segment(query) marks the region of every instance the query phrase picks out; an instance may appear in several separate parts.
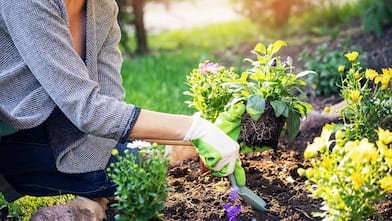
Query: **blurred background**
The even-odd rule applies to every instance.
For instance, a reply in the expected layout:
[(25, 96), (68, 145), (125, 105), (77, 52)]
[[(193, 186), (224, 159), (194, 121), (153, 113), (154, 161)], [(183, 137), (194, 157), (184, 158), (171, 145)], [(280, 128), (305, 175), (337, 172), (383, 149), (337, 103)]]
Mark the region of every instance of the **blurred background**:
[(291, 56), (297, 71), (304, 69), (311, 69), (319, 73), (318, 79), (307, 79), (316, 96), (330, 96), (338, 93), (335, 82), (340, 81), (335, 69), (345, 61), (344, 53), (354, 49), (359, 51), (361, 61), (378, 70), (391, 64), (392, 54), (391, 38), (392, 1), (388, 0), (117, 0), (120, 10), (118, 19), (122, 30), (121, 48), (125, 59), (122, 70), (124, 85), (127, 91), (126, 101), (145, 108), (168, 112), (189, 114), (195, 112), (183, 103), (189, 98), (182, 94), (187, 88), (185, 83), (187, 74), (201, 62), (209, 60), (227, 67), (234, 67), (239, 72), (248, 67), (244, 59), (252, 56), (250, 52), (258, 41), (266, 45), (278, 39), (286, 41), (289, 45), (282, 50), (282, 57)]

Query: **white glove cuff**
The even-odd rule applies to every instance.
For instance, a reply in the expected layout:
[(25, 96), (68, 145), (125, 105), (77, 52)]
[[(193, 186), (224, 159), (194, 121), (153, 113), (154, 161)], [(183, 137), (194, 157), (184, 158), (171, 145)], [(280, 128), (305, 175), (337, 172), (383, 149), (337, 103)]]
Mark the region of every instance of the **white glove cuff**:
[(192, 116), (193, 120), (192, 123), (186, 134), (183, 139), (183, 141), (191, 141), (200, 138), (203, 133), (202, 129), (200, 128), (203, 128), (202, 124), (203, 126), (205, 120), (198, 115), (200, 114), (195, 114)]

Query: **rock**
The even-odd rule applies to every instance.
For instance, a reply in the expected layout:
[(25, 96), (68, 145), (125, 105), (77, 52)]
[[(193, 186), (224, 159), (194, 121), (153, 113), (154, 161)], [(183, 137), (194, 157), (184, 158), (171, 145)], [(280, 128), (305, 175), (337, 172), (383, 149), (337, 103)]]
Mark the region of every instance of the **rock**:
[(109, 201), (105, 198), (97, 198), (96, 200), (92, 200), (81, 197), (71, 201), (64, 205), (57, 205), (49, 207), (42, 208), (35, 212), (31, 218), (31, 221), (100, 221), (106, 218), (105, 211), (107, 208), (107, 204)]
[(341, 115), (340, 110), (346, 105), (344, 101), (338, 103), (333, 105), (330, 107), (331, 111), (327, 113), (325, 112), (319, 112), (314, 110), (310, 111), (305, 119), (301, 121), (300, 130), (302, 132), (318, 129), (322, 128), (325, 124), (329, 123), (336, 122), (340, 119)]
[(31, 221), (78, 221), (74, 216), (73, 212), (71, 208), (65, 205), (55, 205), (57, 206), (45, 207), (40, 209), (33, 214), (30, 220)]
[(110, 202), (106, 199), (108, 198), (101, 197), (103, 198), (97, 198), (94, 200), (92, 200), (85, 198), (80, 197), (66, 204), (67, 206), (71, 208), (74, 213), (74, 215), (78, 221), (98, 221), (102, 220), (106, 218), (105, 211), (107, 208), (107, 203)]

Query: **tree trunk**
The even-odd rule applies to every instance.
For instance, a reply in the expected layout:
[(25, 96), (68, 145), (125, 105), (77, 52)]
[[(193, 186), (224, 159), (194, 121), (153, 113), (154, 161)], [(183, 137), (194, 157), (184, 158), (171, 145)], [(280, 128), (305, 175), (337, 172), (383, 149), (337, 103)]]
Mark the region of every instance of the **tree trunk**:
[(146, 3), (146, 0), (133, 0), (132, 2), (132, 6), (134, 14), (134, 24), (135, 28), (137, 45), (136, 52), (138, 54), (144, 54), (148, 53), (147, 35), (146, 32), (144, 24), (144, 7)]

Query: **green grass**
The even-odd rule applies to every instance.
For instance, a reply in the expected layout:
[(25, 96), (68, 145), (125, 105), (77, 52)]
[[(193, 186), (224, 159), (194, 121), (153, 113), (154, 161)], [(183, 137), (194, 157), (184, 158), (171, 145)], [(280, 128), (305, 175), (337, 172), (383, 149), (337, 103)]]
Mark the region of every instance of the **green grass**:
[(229, 56), (238, 64), (243, 60), (242, 55), (239, 56), (231, 55), (227, 49), (232, 48), (240, 47), (242, 43), (256, 41), (257, 35), (256, 27), (247, 20), (208, 26), (204, 28), (197, 28), (189, 30), (166, 32), (159, 35), (149, 36), (149, 46), (152, 51), (151, 55), (142, 56), (125, 60), (122, 68), (123, 84), (127, 92), (126, 101), (147, 109), (171, 113), (190, 114), (196, 111), (186, 106), (184, 102), (191, 97), (186, 97), (183, 93), (187, 88), (186, 83), (186, 75), (201, 62), (205, 60), (209, 60), (226, 65), (222, 58)]

